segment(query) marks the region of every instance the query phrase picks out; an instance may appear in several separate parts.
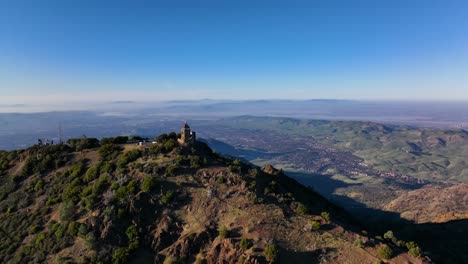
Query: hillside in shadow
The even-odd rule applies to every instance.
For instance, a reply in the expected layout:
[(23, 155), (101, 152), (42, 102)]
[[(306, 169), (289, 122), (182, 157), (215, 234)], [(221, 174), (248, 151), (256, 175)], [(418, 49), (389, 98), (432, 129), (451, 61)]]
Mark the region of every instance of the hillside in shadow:
[(340, 206), (347, 211), (361, 223), (366, 231), (375, 236), (381, 236), (389, 230), (392, 230), (398, 240), (415, 241), (420, 245), (425, 253), (436, 263), (468, 263), (468, 252), (464, 249), (468, 248), (468, 219), (445, 222), (446, 223), (434, 223), (418, 224), (400, 217), (398, 213), (391, 212), (368, 207), (364, 204), (344, 195), (340, 195), (335, 193), (338, 188), (348, 187), (354, 185), (330, 178), (329, 175), (319, 175), (287, 172), (288, 175), (296, 179), (301, 183), (312, 188), (334, 203)]

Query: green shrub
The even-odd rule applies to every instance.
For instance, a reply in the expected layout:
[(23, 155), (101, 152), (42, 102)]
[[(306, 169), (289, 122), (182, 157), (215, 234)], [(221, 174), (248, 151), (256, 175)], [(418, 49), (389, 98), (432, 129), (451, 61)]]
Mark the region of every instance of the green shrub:
[(159, 135), (156, 139), (156, 140), (158, 143), (162, 143), (166, 141), (168, 139), (168, 135), (165, 133), (163, 133)]
[(128, 185), (124, 185), (118, 188), (115, 194), (114, 198), (121, 203), (124, 203), (136, 192), (137, 188), (136, 184), (137, 184), (135, 179), (131, 179), (127, 184)]
[(218, 233), (219, 231), (218, 236), (221, 238), (227, 238), (229, 235), (229, 231), (226, 226), (223, 225), (223, 227), (222, 225), (220, 229), (219, 227)]
[(128, 142), (128, 136), (117, 136), (116, 138), (115, 136), (113, 143), (116, 144), (124, 144)]
[(174, 149), (174, 148), (176, 144), (173, 140), (167, 140), (163, 145), (164, 150), (165, 152), (169, 152)]
[(167, 172), (165, 173), (172, 176), (175, 175), (177, 168), (177, 167), (173, 165), (169, 165), (169, 167), (168, 165), (165, 171)]
[(393, 254), (394, 254), (392, 249), (388, 246), (386, 245), (382, 245), (377, 248), (377, 254), (380, 258), (384, 259), (388, 259), (392, 258)]
[(55, 232), (60, 226), (60, 223), (56, 222), (52, 220), (49, 224), (48, 222), (48, 225), (50, 229), (51, 232)]
[(100, 171), (101, 175), (103, 173), (111, 173), (114, 169), (113, 164), (107, 161), (103, 163), (100, 167)]
[(241, 167), (236, 165), (232, 165), (232, 164), (228, 166), (228, 171), (234, 173), (240, 173), (241, 171)]
[(80, 225), (79, 223), (73, 221), (69, 223), (67, 229), (67, 234), (71, 235), (69, 236), (75, 237), (78, 233)]
[(124, 144), (128, 142), (129, 138), (126, 136), (116, 136), (118, 137), (113, 137), (103, 138), (100, 140), (100, 144), (102, 145), (111, 144)]
[(122, 155), (121, 155), (117, 163), (117, 166), (120, 168), (124, 168), (126, 167), (128, 163), (135, 161), (141, 156), (141, 151), (139, 150), (134, 150), (126, 152)]
[(301, 204), (299, 204), (296, 209), (296, 212), (299, 214), (303, 215), (308, 214), (309, 210), (308, 209), (305, 205)]
[(37, 173), (43, 173), (54, 169), (61, 165), (62, 161), (59, 152), (55, 153), (49, 154), (39, 153), (35, 155), (28, 156), (25, 161), (24, 165), (21, 171), (20, 176), (25, 177)]
[(99, 156), (100, 154), (101, 160), (107, 161), (115, 159), (119, 154), (121, 152), (122, 148), (116, 145), (112, 144), (107, 144), (103, 145), (99, 148), (98, 152)]
[(86, 224), (82, 223), (79, 226), (77, 235), (83, 238), (85, 238), (88, 232), (88, 229)]
[(59, 216), (62, 221), (68, 221), (73, 220), (73, 218), (75, 215), (75, 205), (70, 201), (66, 202), (63, 202), (60, 208), (59, 212)]
[(37, 233), (38, 229), (39, 231), (39, 227), (38, 225), (34, 225), (29, 228), (29, 233), (33, 234)]
[(393, 231), (390, 230), (388, 231), (385, 233), (384, 232), (383, 238), (387, 240), (392, 241), (394, 243), (398, 242), (397, 241), (397, 239), (394, 235)]
[(81, 193), (81, 198), (83, 198), (89, 196), (91, 193), (92, 195), (93, 190), (93, 186), (88, 186), (84, 188), (83, 189)]
[(265, 249), (264, 253), (265, 255), (266, 260), (271, 263), (274, 263), (278, 261), (279, 259), (279, 250), (277, 246), (278, 245), (273, 244), (269, 244)]
[(221, 176), (217, 178), (217, 183), (220, 184), (224, 183), (224, 178)]
[(250, 249), (253, 245), (251, 241), (251, 240), (244, 238), (242, 238), (240, 242), (240, 247), (245, 250)]
[(169, 191), (165, 193), (161, 198), (161, 200), (162, 204), (167, 205), (169, 204), (174, 196), (174, 193), (171, 191)]
[(405, 243), (405, 245), (408, 250), (415, 247), (418, 247), (418, 244), (417, 243), (413, 241), (408, 241), (410, 242)]
[(178, 136), (177, 133), (173, 132), (171, 132), (168, 134), (168, 138), (170, 139), (177, 140)]
[(414, 257), (420, 257), (422, 255), (422, 251), (419, 246), (418, 246), (416, 242), (412, 241), (405, 243), (406, 248), (407, 246), (408, 252), (409, 254)]
[(66, 142), (69, 146), (77, 151), (81, 151), (85, 149), (90, 149), (99, 147), (99, 140), (95, 138), (88, 138), (85, 136), (84, 136), (80, 138), (70, 139)]
[(141, 190), (146, 192), (150, 192), (155, 188), (157, 184), (157, 180), (156, 177), (151, 176), (147, 176), (143, 178), (141, 185)]
[(129, 254), (128, 249), (125, 247), (119, 247), (115, 249), (113, 254), (112, 257), (112, 263), (115, 264), (123, 264), (127, 263), (127, 261)]
[(108, 176), (105, 175), (101, 175), (98, 179), (93, 185), (93, 194), (95, 195), (99, 195), (105, 190), (108, 185), (110, 180), (109, 181)]
[(329, 222), (330, 220), (330, 214), (327, 212), (323, 212), (322, 211), (321, 216), (326, 222)]
[(88, 249), (94, 249), (96, 246), (96, 242), (97, 240), (93, 232), (90, 232), (86, 234), (85, 239), (86, 245)]
[(98, 163), (91, 167), (87, 170), (84, 176), (84, 180), (87, 182), (89, 182), (97, 178), (99, 173), (100, 165), (100, 163)]
[(66, 224), (59, 224), (57, 229), (54, 233), (55, 237), (58, 238), (62, 238), (64, 235), (66, 227)]
[(256, 180), (252, 180), (249, 184), (249, 189), (251, 190), (255, 190), (256, 186)]
[(121, 208), (120, 207), (117, 211), (118, 220), (119, 219), (123, 219), (126, 213), (125, 209)]
[(419, 257), (423, 254), (422, 253), (421, 249), (417, 246), (415, 247), (413, 247), (408, 250), (408, 254), (414, 257)]
[(359, 237), (357, 237), (354, 242), (353, 244), (357, 247), (362, 248), (364, 244), (361, 238)]
[(138, 248), (139, 244), (138, 233), (137, 229), (135, 225), (132, 225), (127, 228), (126, 232), (125, 232), (129, 240), (129, 244), (128, 248), (130, 252), (131, 251), (137, 248)]
[(36, 236), (34, 244), (37, 246), (43, 241), (45, 240), (46, 236), (47, 235), (43, 232), (40, 233)]
[(138, 234), (137, 229), (135, 225), (133, 225), (129, 226), (126, 230), (125, 233), (130, 241), (132, 241), (138, 239)]
[(198, 156), (191, 156), (190, 158), (190, 162), (191, 168), (196, 169), (197, 169), (201, 167), (201, 162), (202, 164), (200, 157)]
[(315, 220), (312, 220), (311, 223), (311, 228), (314, 230), (319, 230), (321, 226), (320, 222)]
[(42, 189), (44, 184), (44, 183), (41, 179), (37, 181), (34, 187), (34, 190), (37, 191)]

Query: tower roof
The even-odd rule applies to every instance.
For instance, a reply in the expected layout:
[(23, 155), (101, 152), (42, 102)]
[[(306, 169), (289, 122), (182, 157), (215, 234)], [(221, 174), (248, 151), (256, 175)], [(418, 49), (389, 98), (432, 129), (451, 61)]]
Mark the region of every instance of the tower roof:
[(190, 128), (190, 127), (186, 121), (185, 121), (182, 127), (183, 128)]

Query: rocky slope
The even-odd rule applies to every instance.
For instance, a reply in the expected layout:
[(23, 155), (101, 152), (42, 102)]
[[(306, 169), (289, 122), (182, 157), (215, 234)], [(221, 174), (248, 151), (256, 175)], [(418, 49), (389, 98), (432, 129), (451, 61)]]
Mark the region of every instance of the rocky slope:
[(25, 150), (0, 153), (0, 231), (3, 237), (0, 243), (0, 262), (5, 263), (249, 263), (382, 263), (424, 263), (428, 258), (409, 256), (406, 248), (413, 248), (412, 256), (420, 255), (418, 246), (391, 238), (377, 238), (366, 232), (341, 209), (331, 204), (319, 195), (269, 165), (261, 169), (239, 161), (219, 156), (203, 143), (188, 147), (178, 145), (175, 133), (158, 136), (159, 144), (146, 147), (120, 143), (117, 139), (96, 140), (85, 138), (69, 141), (67, 145), (33, 147)]
[(459, 184), (447, 187), (438, 186), (419, 189), (404, 194), (387, 204), (384, 208), (386, 210), (399, 213), (401, 217), (418, 223), (440, 223), (455, 220), (468, 218), (468, 184), (466, 183)]

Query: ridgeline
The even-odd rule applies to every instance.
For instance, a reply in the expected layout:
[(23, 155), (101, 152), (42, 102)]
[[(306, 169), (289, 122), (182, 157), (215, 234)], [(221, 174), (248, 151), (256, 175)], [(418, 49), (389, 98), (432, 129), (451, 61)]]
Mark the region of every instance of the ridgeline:
[(422, 263), (428, 261), (416, 243), (397, 240), (392, 232), (380, 237), (366, 231), (341, 209), (271, 166), (259, 168), (247, 163), (218, 155), (203, 142), (179, 143), (177, 133), (158, 135), (155, 144), (128, 143), (124, 137), (100, 139), (84, 138), (69, 140), (66, 145), (34, 146), (27, 149), (0, 153), (0, 256), (1, 263), (265, 263), (383, 263)]

